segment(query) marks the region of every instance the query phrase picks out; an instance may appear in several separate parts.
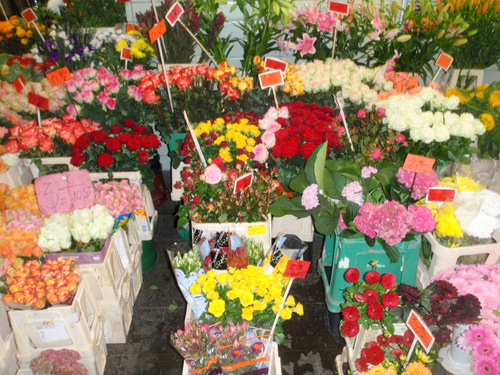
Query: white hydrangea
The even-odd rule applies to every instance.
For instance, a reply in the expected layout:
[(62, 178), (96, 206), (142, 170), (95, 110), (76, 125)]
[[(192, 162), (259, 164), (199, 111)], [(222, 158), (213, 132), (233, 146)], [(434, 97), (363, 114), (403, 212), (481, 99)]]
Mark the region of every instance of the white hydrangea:
[(71, 246), (71, 234), (69, 224), (69, 214), (63, 213), (55, 214), (45, 217), (43, 225), (40, 231), (40, 235), (38, 239), (38, 246), (46, 252), (57, 252), (64, 249), (69, 249)]

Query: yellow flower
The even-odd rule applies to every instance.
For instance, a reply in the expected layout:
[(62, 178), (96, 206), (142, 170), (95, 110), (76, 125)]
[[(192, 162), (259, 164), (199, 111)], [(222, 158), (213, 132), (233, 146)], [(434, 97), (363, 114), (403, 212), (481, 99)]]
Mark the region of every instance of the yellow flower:
[(457, 188), (459, 192), (460, 191), (478, 191), (484, 189), (484, 185), (468, 177), (460, 175), (456, 175), (451, 177), (446, 177), (439, 181), (440, 186), (451, 187)]
[(229, 277), (228, 273), (224, 272), (223, 272), (216, 276), (216, 278), (217, 282), (222, 284), (228, 282), (229, 278)]
[(429, 363), (433, 362), (433, 359), (422, 350), (417, 348), (415, 352), (419, 361), (426, 364)]
[(206, 282), (207, 278), (207, 276), (208, 275), (204, 274), (199, 276), (198, 277), (196, 280), (197, 283), (201, 285), (202, 285)]
[(254, 320), (253, 319), (253, 310), (251, 307), (247, 307), (242, 309), (242, 318), (248, 321)]
[(294, 307), (296, 304), (295, 300), (293, 296), (294, 295), (289, 295), (286, 300), (285, 305), (286, 303), (286, 306)]
[(491, 108), (496, 108), (494, 107), (500, 106), (500, 90), (496, 90), (490, 95), (489, 100)]
[(217, 291), (213, 290), (214, 291), (211, 291), (206, 294), (206, 298), (210, 300), (215, 300), (219, 298), (219, 293)]
[(243, 155), (239, 155), (238, 154), (237, 159), (242, 161), (245, 162), (249, 159), (247, 155), (245, 154), (241, 154)]
[(207, 278), (214, 279), (216, 279), (217, 276), (217, 272), (214, 270), (210, 270), (206, 273), (207, 277)]
[(200, 285), (196, 283), (190, 286), (189, 291), (192, 294), (201, 294), (202, 291)]
[(221, 317), (225, 311), (225, 301), (221, 299), (216, 299), (218, 300), (211, 301), (209, 304), (208, 308), (208, 312), (217, 318)]
[(483, 124), (488, 131), (492, 130), (495, 126), (495, 121), (494, 117), (491, 114), (487, 113), (483, 113), (480, 115), (480, 119)]
[(292, 310), (288, 307), (284, 307), (280, 312), (279, 314), (281, 318), (285, 319), (283, 320), (287, 320), (291, 319), (292, 315)]
[(449, 89), (445, 92), (445, 96), (448, 97), (455, 96), (459, 97), (460, 103), (462, 105), (466, 103), (470, 100), (470, 98), (466, 98), (462, 93), (462, 92), (455, 88), (451, 88), (453, 89)]
[(423, 363), (416, 361), (409, 363), (402, 375), (432, 375), (432, 373), (429, 368), (426, 367)]
[(239, 292), (233, 289), (232, 289), (228, 291), (226, 295), (230, 300), (233, 300), (239, 297)]
[(130, 49), (131, 54), (136, 58), (141, 59), (147, 56), (146, 55), (146, 54), (140, 50), (140, 49), (133, 45), (132, 45)]
[(260, 56), (256, 55), (253, 58), (253, 64), (257, 65), (260, 64), (260, 63), (262, 60)]
[(123, 40), (118, 41), (116, 48), (116, 50), (117, 52), (121, 52), (122, 48), (127, 46), (127, 41), (122, 39)]
[(304, 309), (302, 303), (300, 303), (300, 302), (296, 304), (296, 312), (299, 316), (303, 316), (304, 314)]
[(26, 30), (24, 28), (20, 27), (16, 27), (16, 35), (20, 38), (22, 38), (26, 36)]
[(22, 38), (21, 40), (21, 44), (25, 45), (29, 43), (27, 42), (29, 42), (27, 38)]
[(205, 293), (209, 293), (215, 290), (216, 284), (215, 280), (211, 278), (207, 280), (202, 287), (202, 291)]
[(436, 226), (435, 231), (437, 236), (442, 237), (446, 237), (463, 238), (463, 233), (459, 223), (455, 215), (455, 208), (452, 203), (448, 203), (443, 205), (439, 211), (436, 217)]
[(253, 293), (249, 290), (243, 290), (240, 294), (239, 299), (243, 307), (247, 307), (254, 303), (254, 297)]
[(267, 306), (266, 304), (261, 301), (257, 300), (255, 300), (253, 304), (253, 310), (256, 311), (264, 311)]

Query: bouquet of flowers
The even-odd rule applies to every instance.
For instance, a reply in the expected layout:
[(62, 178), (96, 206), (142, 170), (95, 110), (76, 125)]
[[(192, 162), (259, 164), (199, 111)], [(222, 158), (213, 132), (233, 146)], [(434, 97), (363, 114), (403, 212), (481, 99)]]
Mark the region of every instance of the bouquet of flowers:
[(80, 352), (68, 349), (62, 349), (58, 350), (50, 349), (46, 349), (40, 353), (40, 355), (30, 361), (30, 368), (33, 372), (33, 374), (40, 375), (44, 375), (64, 373), (70, 373), (76, 375), (88, 375), (89, 371), (82, 363), (78, 362), (81, 358)]
[[(277, 197), (274, 185), (275, 170), (262, 169), (268, 158), (268, 150), (260, 139), (261, 132), (257, 124), (257, 117), (242, 113), (226, 114), (223, 118), (200, 123), (196, 126), (194, 130), (207, 164), (203, 164), (190, 134), (186, 137), (179, 154), (185, 157), (184, 162), (189, 165), (181, 171), (182, 182), (178, 182), (176, 188), (184, 187), (182, 199), (183, 203), (179, 208), (177, 215), (179, 219), (177, 225), (182, 226), (188, 223), (189, 219), (199, 222), (257, 222), (267, 220), (268, 207)], [(250, 186), (242, 190), (235, 190), (236, 179), (253, 172), (253, 180)]]
[(141, 195), (137, 184), (129, 184), (128, 180), (121, 180), (120, 182), (116, 181), (110, 181), (105, 183), (97, 182), (93, 184), (95, 191), (95, 202), (106, 207), (114, 217), (133, 213), (136, 209), (145, 208), (145, 203)]
[(123, 125), (114, 124), (110, 127), (110, 131), (99, 130), (84, 134), (77, 138), (71, 152), (71, 164), (75, 166), (87, 169), (94, 172), (107, 172), (111, 174), (115, 171), (140, 171), (144, 183), (153, 190), (152, 183), (154, 176), (148, 162), (154, 156), (161, 144), (157, 136), (149, 127), (142, 125), (138, 125), (129, 119), (123, 119)]
[(376, 167), (360, 167), (356, 163), (345, 160), (326, 160), (326, 142), (317, 147), (298, 176), (291, 181), (290, 186), (296, 194), (292, 199), (282, 195), (270, 208), (272, 214), (278, 216), (290, 214), (300, 217), (312, 215), (316, 229), (322, 234), (332, 235), (339, 225), (341, 230), (338, 236), (349, 238), (364, 238), (368, 245), (372, 247), (376, 240), (383, 246), (391, 260), (396, 261), (400, 255), (395, 245), (402, 241), (413, 239), (417, 233), (424, 233), (434, 230), (435, 222), (431, 210), (426, 207), (409, 204), (411, 199), (417, 200), (425, 196), (428, 188), (437, 184), (437, 178), (433, 171), (430, 175), (418, 174), (415, 178), (415, 184), (411, 184), (415, 173), (402, 170), (395, 163), (381, 163)]

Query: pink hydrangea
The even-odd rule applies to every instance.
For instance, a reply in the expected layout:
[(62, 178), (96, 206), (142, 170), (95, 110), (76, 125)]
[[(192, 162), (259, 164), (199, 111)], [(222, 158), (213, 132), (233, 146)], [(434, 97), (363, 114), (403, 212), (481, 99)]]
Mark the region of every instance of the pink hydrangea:
[(363, 233), (371, 238), (375, 238), (377, 235), (377, 227), (378, 205), (373, 203), (367, 203), (360, 207), (358, 214), (353, 221), (357, 228)]
[(436, 175), (434, 171), (431, 171), (429, 174), (417, 173), (414, 184), (413, 181), (415, 172), (408, 171), (400, 168), (396, 176), (399, 182), (403, 184), (408, 190), (412, 189), (413, 184), (413, 189), (411, 193), (411, 198), (418, 200), (424, 197), (427, 193), (430, 187), (434, 187), (438, 186), (438, 180)]
[(413, 230), (420, 233), (433, 231), (435, 229), (436, 223), (431, 210), (427, 207), (423, 206), (411, 205), (408, 208), (408, 212), (412, 215), (413, 221), (411, 226)]
[(372, 174), (376, 174), (378, 171), (378, 169), (377, 168), (370, 166), (366, 166), (368, 167), (363, 167), (361, 173), (363, 178), (369, 178)]
[(301, 200), (302, 205), (308, 210), (312, 209), (318, 206), (319, 205), (318, 192), (318, 185), (316, 184), (311, 184), (311, 185), (304, 189), (303, 194)]
[(342, 196), (348, 200), (357, 204), (360, 206), (362, 206), (364, 202), (363, 191), (363, 189), (359, 182), (355, 181), (345, 185), (342, 191)]
[(378, 236), (391, 246), (395, 245), (403, 240), (411, 229), (412, 219), (411, 215), (409, 215), (405, 207), (400, 203), (396, 201), (387, 201), (380, 205), (378, 212)]

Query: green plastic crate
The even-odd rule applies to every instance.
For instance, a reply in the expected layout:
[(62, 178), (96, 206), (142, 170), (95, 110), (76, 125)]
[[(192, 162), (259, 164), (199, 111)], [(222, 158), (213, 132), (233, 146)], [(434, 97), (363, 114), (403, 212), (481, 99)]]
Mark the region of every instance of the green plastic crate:
[(334, 235), (325, 237), (322, 255), (318, 262), (318, 269), (324, 285), (326, 303), (330, 312), (337, 313), (341, 311), (340, 304), (345, 302), (343, 294), (345, 289), (353, 284), (347, 282), (344, 278), (344, 273), (348, 268), (355, 267), (359, 269), (362, 275), (366, 272), (373, 269), (370, 265), (370, 262), (377, 261), (377, 270), (382, 274), (390, 272), (395, 275), (397, 283), (403, 283), (411, 285), (415, 284), (421, 240), (420, 235), (415, 241), (402, 242), (397, 245), (400, 252), (399, 262), (391, 263), (385, 251), (377, 241), (373, 247), (369, 247), (363, 239), (346, 239)]

